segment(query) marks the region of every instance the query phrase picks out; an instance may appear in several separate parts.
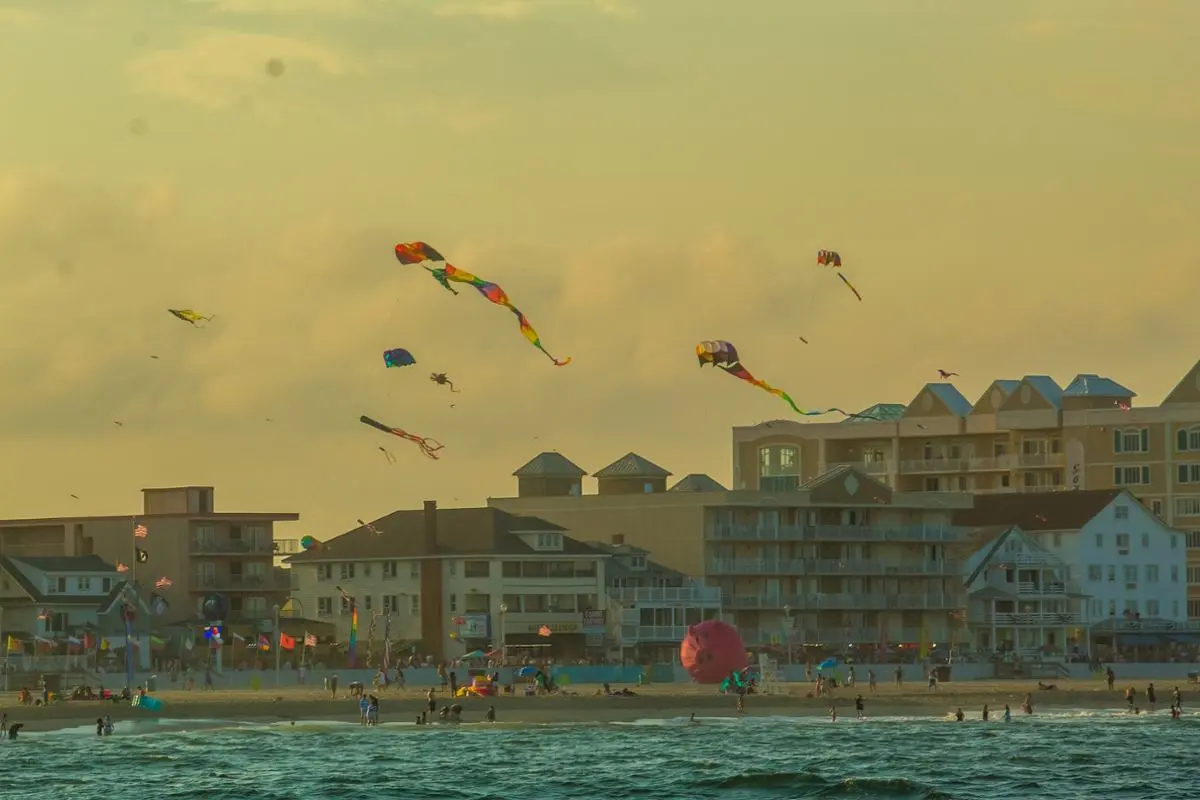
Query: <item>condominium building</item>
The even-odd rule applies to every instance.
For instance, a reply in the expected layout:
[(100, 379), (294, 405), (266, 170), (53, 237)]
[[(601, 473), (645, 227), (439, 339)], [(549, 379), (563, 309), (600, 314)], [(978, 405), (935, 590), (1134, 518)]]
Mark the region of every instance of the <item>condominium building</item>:
[(607, 597), (615, 619), (613, 644), (621, 657), (629, 657), (642, 662), (678, 662), (680, 646), (690, 625), (721, 617), (721, 593), (718, 587), (710, 586), (652, 560), (648, 551), (625, 543), (623, 534), (613, 534), (610, 542), (587, 542), (592, 546), (611, 555), (607, 568)]
[(1200, 366), (1197, 362), (1158, 406), (1136, 406), (1135, 393), (1112, 379), (1093, 374), (1079, 374), (1063, 388), (1047, 375), (1030, 375), (1018, 380), (995, 380), (972, 402), (950, 383), (927, 383), (908, 404), (877, 404), (861, 413), (878, 419), (849, 418), (840, 422), (809, 423), (781, 420), (733, 429), (733, 482), (736, 489), (788, 490), (840, 464), (851, 464), (899, 491), (971, 492), (975, 494), (1041, 492), (1069, 489), (1128, 488), (1153, 512), (1173, 527), (1185, 531), (1189, 557), (1188, 584), (1194, 618), (1200, 618)]
[(811, 480), (775, 490), (726, 490), (710, 478), (692, 475), (667, 490), (668, 471), (633, 452), (596, 473), (597, 493), (582, 493), (584, 470), (557, 453), (542, 453), (517, 471), (518, 497), (489, 499), (489, 505), (514, 513), (530, 514), (561, 525), (583, 540), (610, 541), (617, 535), (623, 543), (646, 550), (658, 562), (720, 589), (723, 617), (735, 625), (750, 645), (789, 641), (794, 644), (950, 641), (949, 611), (964, 608), (963, 569), (949, 549), (964, 533), (952, 524), (953, 510), (972, 506), (970, 494), (898, 492), (856, 467), (841, 466)]
[(196, 617), (206, 596), (217, 593), (225, 597), (230, 622), (270, 619), (273, 607), (286, 601), (289, 589), (287, 579), (276, 577), (272, 562), (275, 522), (299, 520), (297, 513), (228, 512), (214, 510), (214, 487), (144, 488), (142, 513), (116, 516), (66, 516), (53, 518), (0, 520), (0, 554), (18, 557), (95, 555), (123, 569), (121, 573), (145, 585), (167, 579), (158, 591), (170, 608), (163, 621)]
[(611, 556), (570, 536), (563, 527), (536, 517), (513, 514), (491, 508), (439, 509), (434, 501), (426, 501), (422, 510), (400, 510), (323, 542), (320, 548), (287, 557), (297, 585), (291, 602), (305, 616), (333, 620), (343, 643), (349, 638), (352, 605), (358, 610), (360, 654), (372, 636), (382, 645), (385, 628), (393, 645), (441, 660), (476, 650), (547, 653), (557, 658), (579, 658), (605, 649), (605, 567)]

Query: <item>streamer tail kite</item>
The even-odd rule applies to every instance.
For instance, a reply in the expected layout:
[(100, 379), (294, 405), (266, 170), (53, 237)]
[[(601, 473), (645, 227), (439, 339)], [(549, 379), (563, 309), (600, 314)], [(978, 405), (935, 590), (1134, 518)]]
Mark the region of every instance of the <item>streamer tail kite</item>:
[(424, 455), (435, 460), (439, 458), (438, 452), (445, 446), (431, 438), (423, 437), (407, 432), (402, 429), (389, 426), (364, 415), (359, 418), (361, 423), (414, 443), (418, 445)]
[(204, 315), (190, 309), (167, 309), (170, 314), (183, 321), (187, 322), (195, 327), (202, 321), (212, 321), (216, 315)]
[(858, 299), (861, 303), (863, 299), (859, 292), (843, 273), (839, 272), (837, 275), (847, 287)]

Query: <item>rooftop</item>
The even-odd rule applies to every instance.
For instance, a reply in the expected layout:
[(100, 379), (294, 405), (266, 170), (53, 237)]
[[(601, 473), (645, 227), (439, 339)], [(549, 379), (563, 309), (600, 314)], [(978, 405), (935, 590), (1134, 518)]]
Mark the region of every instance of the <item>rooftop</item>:
[(671, 487), (668, 491), (675, 492), (721, 492), (726, 491), (725, 487), (707, 474), (693, 473), (686, 476)]
[(598, 479), (613, 478), (666, 478), (670, 476), (670, 472), (639, 455), (633, 452), (629, 453), (600, 470), (592, 476)]
[(97, 608), (102, 612), (112, 607), (127, 585), (125, 580), (114, 580), (110, 591), (104, 595), (63, 593), (46, 594), (30, 578), (25, 569), (49, 571), (67, 571), (71, 568), (49, 569), (38, 564), (53, 563), (57, 566), (70, 562), (81, 564), (76, 569), (80, 572), (105, 572), (117, 574), (115, 566), (109, 565), (97, 556), (73, 557), (15, 558), (0, 555), (0, 570), (9, 575), (12, 579), (29, 598), (31, 602), (53, 606), (77, 606)]
[(1117, 498), (1127, 492), (1120, 488), (1036, 493), (1008, 493), (976, 495), (973, 508), (959, 510), (954, 513), (953, 524), (973, 527), (992, 526), (1017, 526), (1026, 532), (1079, 530)]
[(907, 406), (897, 403), (877, 403), (859, 412), (857, 416), (851, 416), (843, 420), (838, 424), (859, 424), (867, 422), (890, 421), (899, 420), (904, 414)]
[(79, 573), (117, 573), (116, 568), (97, 555), (87, 555), (85, 556), (61, 556), (39, 557), (10, 556), (10, 560), (26, 565), (40, 571), (54, 573), (62, 572)]
[(1122, 399), (1131, 399), (1137, 396), (1136, 393), (1108, 378), (1093, 374), (1078, 374), (1062, 393), (1062, 397), (1092, 397)]
[(515, 471), (513, 475), (517, 477), (574, 478), (580, 478), (586, 476), (587, 472), (557, 452), (547, 451), (539, 454)]

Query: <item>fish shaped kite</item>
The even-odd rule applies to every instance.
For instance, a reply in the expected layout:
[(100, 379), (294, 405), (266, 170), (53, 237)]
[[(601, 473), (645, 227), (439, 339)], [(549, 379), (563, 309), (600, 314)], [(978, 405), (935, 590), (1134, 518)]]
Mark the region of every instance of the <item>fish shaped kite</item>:
[(384, 432), (415, 443), (427, 457), (435, 460), (439, 458), (437, 452), (445, 447), (435, 440), (415, 435), (398, 428), (391, 427), (364, 415), (360, 417), (360, 422)]
[(409, 351), (401, 348), (388, 349), (382, 354), (387, 368), (411, 366), (415, 364), (416, 360)]
[[(541, 342), (538, 334), (526, 316), (511, 303), (505, 291), (498, 285), (455, 267), (447, 262), (444, 257), (428, 244), (423, 242), (398, 243), (395, 247), (396, 258), (405, 265), (420, 264), (447, 290), (456, 295), (459, 293), (449, 284), (453, 282), (471, 285), (482, 295), (493, 303), (509, 309), (518, 319), (521, 332), (529, 342), (542, 352), (557, 366), (565, 366), (571, 362), (571, 358), (558, 359), (548, 352)], [(439, 262), (445, 266), (435, 268), (423, 265), (425, 261)]]
[(210, 315), (206, 316), (190, 309), (167, 309), (173, 316), (194, 326), (199, 322), (204, 321), (210, 321), (214, 319), (216, 315)]
[(877, 419), (869, 415), (853, 414), (838, 408), (832, 408), (824, 410), (801, 410), (788, 394), (753, 376), (741, 363), (735, 346), (727, 341), (717, 340), (699, 342), (696, 347), (696, 353), (700, 366), (711, 365), (735, 377), (745, 381), (779, 397), (789, 404), (798, 414), (806, 416), (818, 416), (835, 412), (847, 417)]
[(817, 253), (817, 264), (820, 265), (838, 268), (842, 267), (842, 262), (840, 254), (835, 251), (821, 249)]

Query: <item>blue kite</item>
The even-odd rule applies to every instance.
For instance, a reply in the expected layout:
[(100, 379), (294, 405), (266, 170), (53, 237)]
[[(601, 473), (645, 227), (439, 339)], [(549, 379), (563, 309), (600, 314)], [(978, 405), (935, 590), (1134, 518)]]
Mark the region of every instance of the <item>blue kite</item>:
[(414, 365), (417, 361), (408, 350), (400, 348), (394, 348), (384, 352), (383, 356), (386, 367), (390, 368), (395, 367), (404, 367)]

